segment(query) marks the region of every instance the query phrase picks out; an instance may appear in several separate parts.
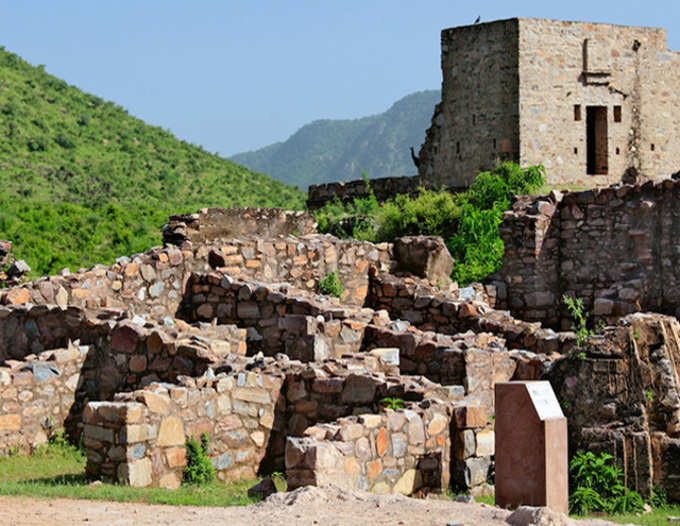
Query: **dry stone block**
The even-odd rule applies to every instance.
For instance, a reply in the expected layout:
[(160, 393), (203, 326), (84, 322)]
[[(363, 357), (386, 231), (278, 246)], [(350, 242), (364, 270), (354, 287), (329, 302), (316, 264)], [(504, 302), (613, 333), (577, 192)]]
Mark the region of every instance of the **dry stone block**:
[(482, 406), (461, 406), (454, 409), (454, 417), (457, 428), (461, 429), (482, 427), (486, 426), (487, 420), (487, 416), (486, 409)]
[(161, 422), (157, 441), (160, 447), (182, 445), (185, 443), (185, 436), (183, 423), (179, 418), (170, 416), (166, 418)]
[(448, 280), (453, 269), (454, 261), (443, 240), (440, 236), (414, 236), (397, 238), (394, 243), (394, 252), (397, 263), (397, 271), (409, 272), (434, 283), (441, 279)]
[(0, 416), (0, 431), (19, 431), (21, 428), (21, 416), (18, 414), (10, 414), (6, 415)]
[(495, 434), (493, 430), (487, 430), (482, 430), (476, 433), (476, 456), (490, 456), (494, 455), (495, 445)]
[(399, 478), (392, 491), (394, 493), (399, 493), (405, 495), (410, 495), (422, 486), (422, 477), (420, 471), (413, 469), (409, 469)]
[(118, 479), (119, 481), (134, 487), (146, 487), (152, 484), (152, 464), (150, 459), (145, 458), (138, 461), (120, 464), (118, 468)]

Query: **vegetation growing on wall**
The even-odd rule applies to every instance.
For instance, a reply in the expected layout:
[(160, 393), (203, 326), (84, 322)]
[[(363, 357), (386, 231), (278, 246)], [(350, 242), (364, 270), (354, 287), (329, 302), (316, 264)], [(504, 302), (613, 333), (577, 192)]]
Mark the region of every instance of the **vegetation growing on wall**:
[(147, 124), (131, 116), (121, 107), (84, 92), (45, 72), (43, 66), (34, 67), (0, 47), (0, 237), (13, 241), (15, 257), (27, 260), (35, 274), (54, 273), (66, 266), (77, 268), (98, 263), (111, 263), (115, 257), (144, 250), (160, 242), (160, 227), (169, 214), (192, 212), (203, 206), (276, 206), (292, 209), (302, 209), (304, 196), (302, 192), (205, 151), (201, 147), (179, 140), (168, 131)]
[(444, 239), (455, 260), (452, 278), (461, 283), (479, 280), (499, 269), (502, 261), (503, 245), (498, 230), (504, 211), (509, 209), (513, 195), (534, 192), (545, 183), (543, 166), (520, 167), (513, 163), (501, 163), (490, 172), (480, 173), (467, 191), (457, 194), (441, 191), (421, 190), (417, 197), (401, 196), (380, 205), (372, 194), (367, 199), (357, 199), (343, 206), (339, 201), (328, 204), (315, 213), (321, 232), (330, 232), (343, 237), (352, 237), (376, 242), (391, 241), (397, 237), (407, 235), (439, 235)]

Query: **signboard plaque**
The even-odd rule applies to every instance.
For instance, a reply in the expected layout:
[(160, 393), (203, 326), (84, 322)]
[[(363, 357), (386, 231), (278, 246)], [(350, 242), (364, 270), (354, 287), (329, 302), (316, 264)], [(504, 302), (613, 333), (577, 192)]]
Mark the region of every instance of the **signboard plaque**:
[(546, 381), (519, 381), (495, 383), (495, 439), (496, 443), (495, 462), (496, 485), (495, 490), (496, 505), (515, 508), (522, 505), (545, 506), (559, 512), (568, 513), (568, 468), (567, 423), (550, 383)]

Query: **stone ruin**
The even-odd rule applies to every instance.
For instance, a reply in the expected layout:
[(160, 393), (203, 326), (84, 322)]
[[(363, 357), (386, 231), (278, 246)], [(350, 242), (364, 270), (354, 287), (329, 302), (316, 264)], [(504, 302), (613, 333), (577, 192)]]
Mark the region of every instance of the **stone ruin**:
[(15, 260), (12, 253), (12, 244), (10, 241), (0, 240), (0, 288), (18, 285), (24, 276), (31, 270), (25, 261), (21, 260)]
[[(493, 306), (507, 302), (509, 289), (489, 283), (460, 288), (448, 280), (451, 259), (440, 238), (408, 238), (378, 245), (317, 234), (313, 218), (305, 213), (263, 209), (203, 209), (196, 214), (173, 216), (163, 228), (164, 245), (117, 261), (0, 290), (0, 451), (29, 450), (45, 442), (54, 430), (63, 427), (72, 438), (82, 440), (87, 452), (87, 473), (94, 478), (138, 486), (178, 487), (186, 461), (186, 438), (209, 434), (209, 456), (220, 480), (225, 481), (285, 470), (290, 488), (331, 483), (347, 489), (417, 494), (453, 488), (477, 495), (492, 492), (494, 443), (494, 384), (499, 381), (550, 379), (569, 418), (571, 447), (610, 451), (625, 471), (626, 484), (648, 496), (654, 483), (667, 489), (671, 498), (680, 499), (680, 401), (678, 321), (658, 314), (632, 314), (614, 321), (602, 334), (591, 337), (583, 355), (574, 356), (575, 335), (521, 320)], [(327, 273), (337, 270), (346, 290), (340, 299), (318, 294), (317, 286)], [(385, 398), (404, 401), (389, 408)]]

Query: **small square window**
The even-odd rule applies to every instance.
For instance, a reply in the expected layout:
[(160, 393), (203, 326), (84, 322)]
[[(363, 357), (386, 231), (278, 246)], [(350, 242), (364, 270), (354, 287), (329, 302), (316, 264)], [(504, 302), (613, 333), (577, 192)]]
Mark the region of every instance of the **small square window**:
[(574, 105), (574, 120), (577, 121), (581, 121), (581, 105)]
[(617, 105), (618, 106), (614, 106), (613, 110), (614, 120), (616, 122), (621, 122), (622, 116), (622, 107)]

